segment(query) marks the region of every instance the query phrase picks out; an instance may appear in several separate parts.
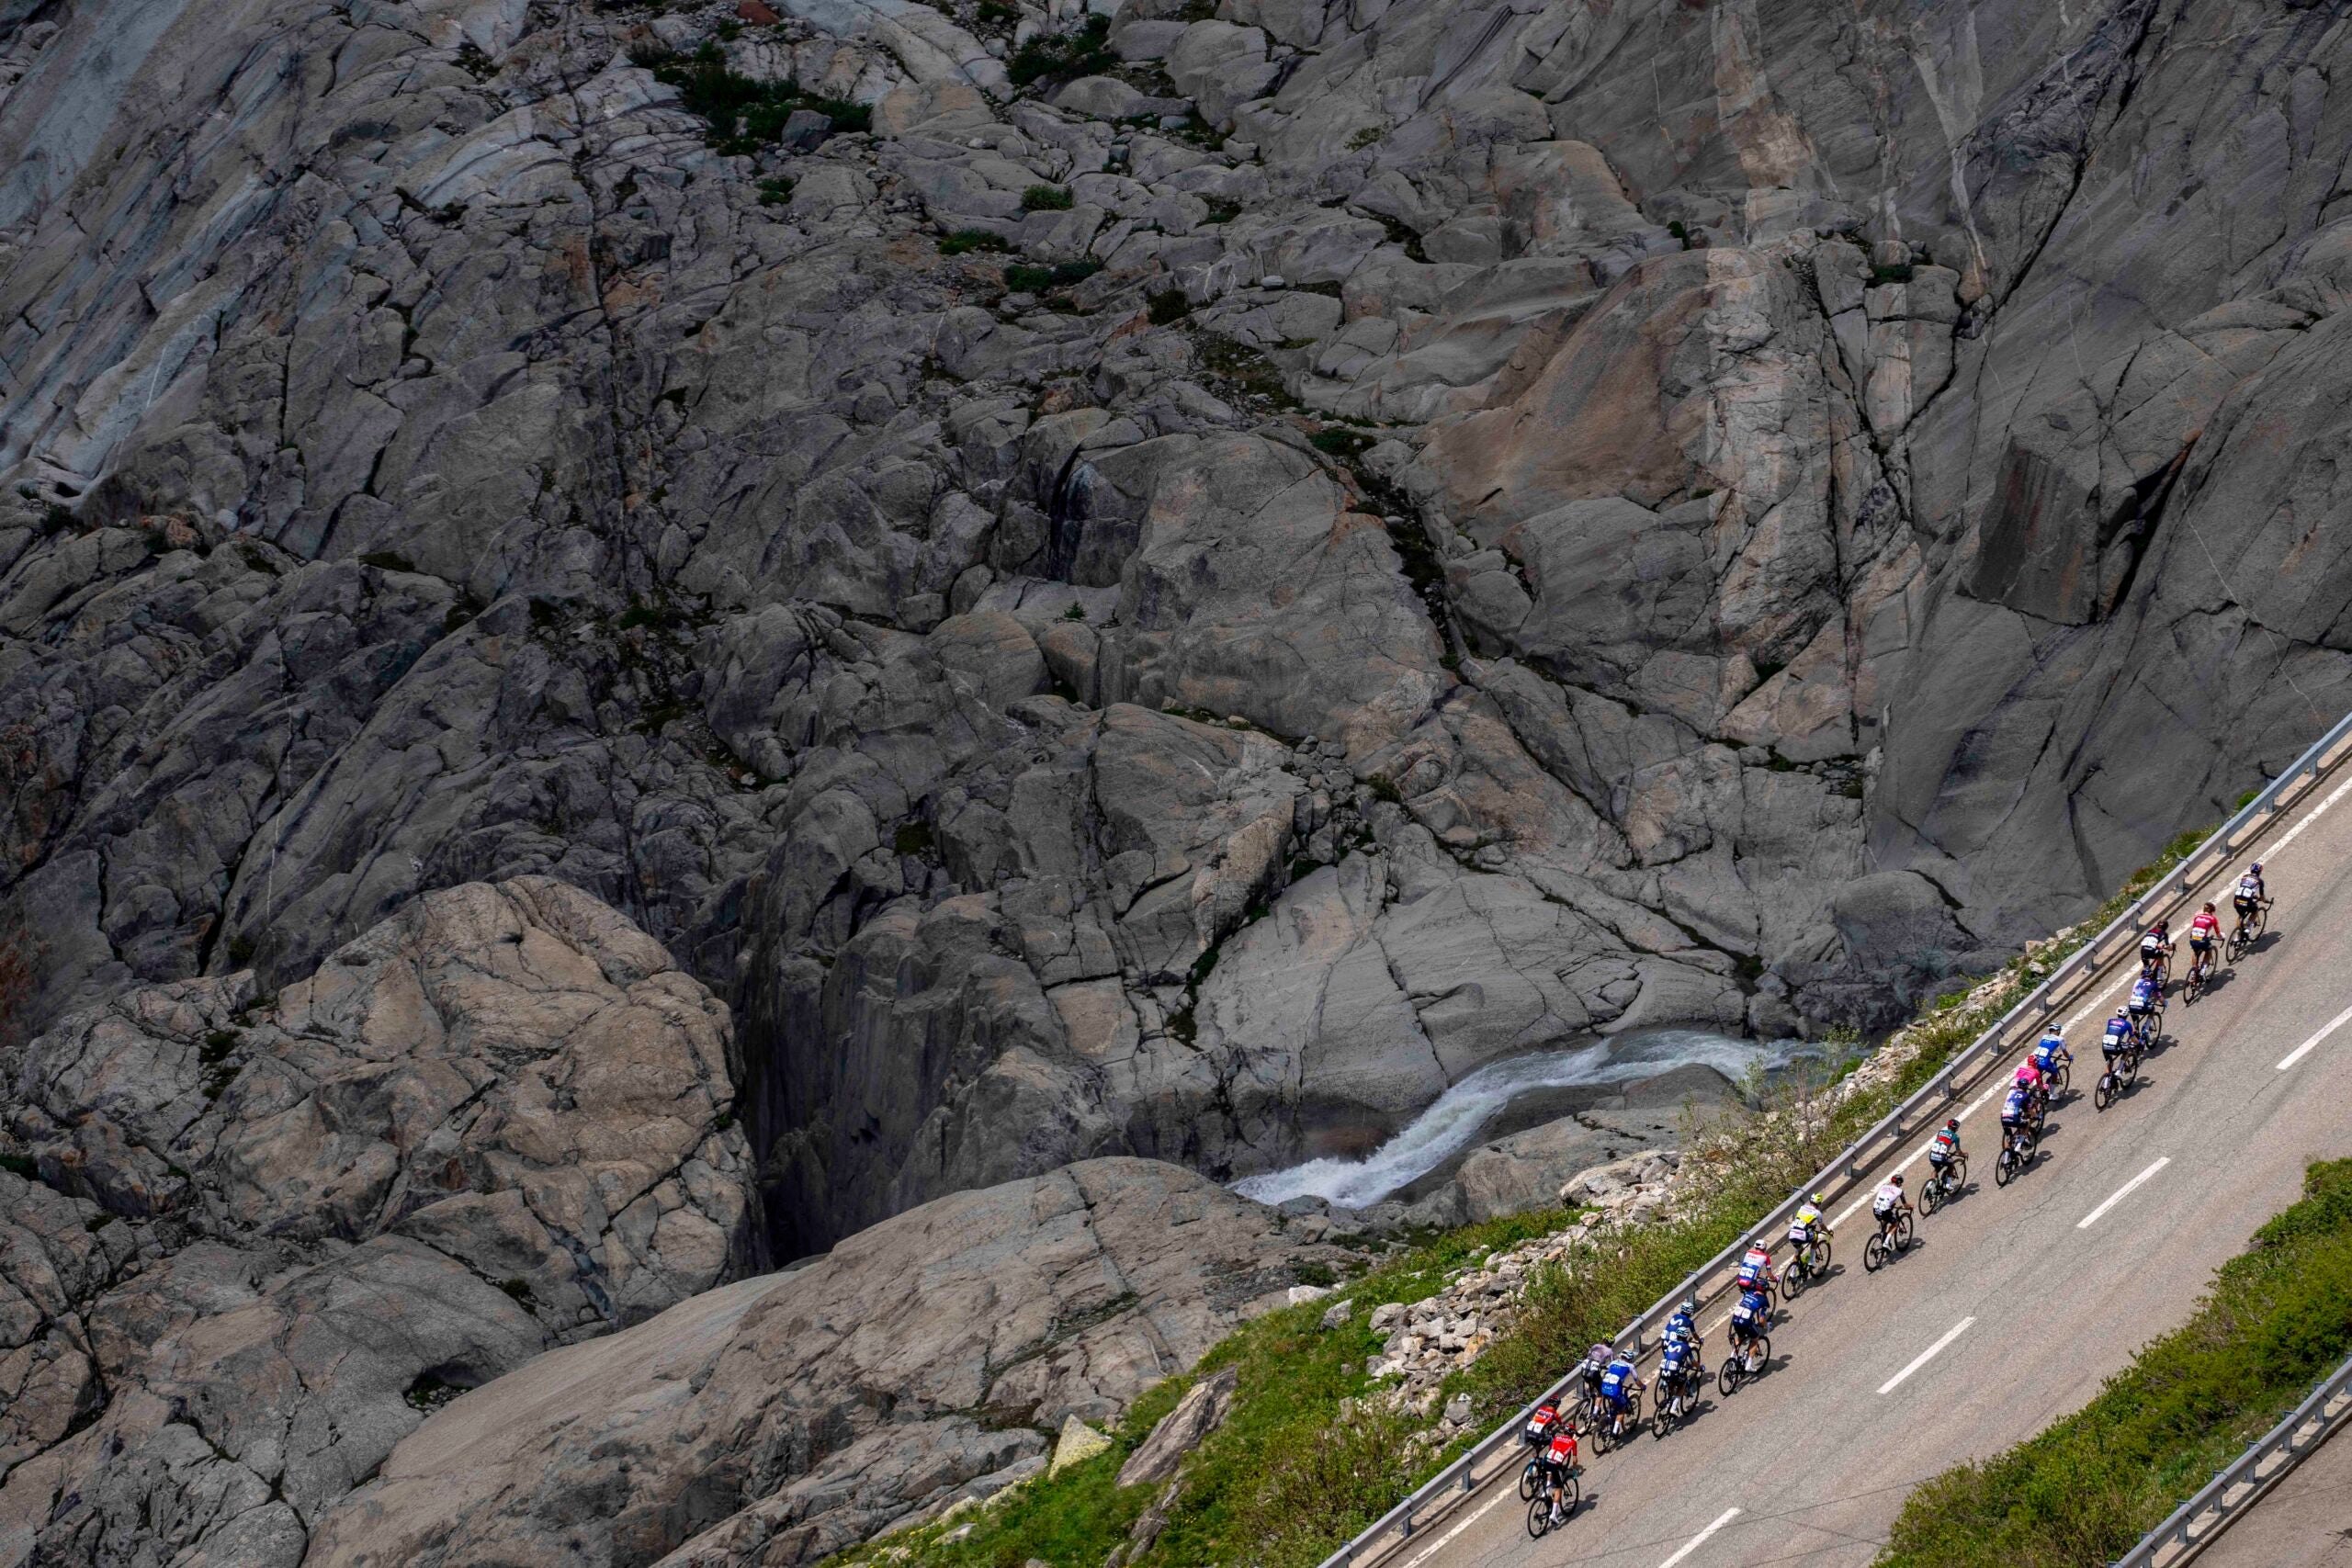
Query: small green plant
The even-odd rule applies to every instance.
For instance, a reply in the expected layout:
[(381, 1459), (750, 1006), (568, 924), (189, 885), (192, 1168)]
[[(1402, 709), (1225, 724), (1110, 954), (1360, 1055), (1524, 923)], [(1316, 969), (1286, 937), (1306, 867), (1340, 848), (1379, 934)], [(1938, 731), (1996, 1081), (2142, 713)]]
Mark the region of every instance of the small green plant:
[(1374, 145), (1381, 140), (1384, 133), (1379, 127), (1364, 127), (1351, 135), (1346, 144), (1349, 151), (1362, 151)]
[(1007, 253), (1012, 248), (1002, 238), (988, 231), (976, 229), (963, 229), (943, 237), (937, 243), (941, 255), (955, 256), (976, 253)]
[(1073, 194), (1066, 187), (1045, 184), (1037, 184), (1026, 187), (1022, 196), (1023, 209), (1029, 211), (1069, 210), (1074, 205)]
[(1191, 303), (1182, 288), (1173, 288), (1148, 293), (1147, 297), (1147, 317), (1154, 325), (1167, 325), (1187, 317), (1193, 309)]
[(519, 1277), (513, 1277), (499, 1281), (497, 1288), (527, 1309), (535, 1304), (535, 1295), (526, 1280)]
[(1317, 450), (1344, 458), (1354, 458), (1374, 445), (1374, 439), (1364, 434), (1331, 424), (1315, 433), (1309, 441)]
[(1374, 774), (1364, 781), (1369, 791), (1375, 799), (1391, 804), (1401, 804), (1402, 796), (1397, 785), (1385, 775)]
[(1081, 603), (1074, 602), (1063, 612), (1062, 620), (1083, 623), (1087, 618), (1085, 608)]
[(481, 47), (469, 41), (459, 48), (456, 56), (456, 63), (478, 81), (487, 81), (497, 73), (498, 66)]
[(1108, 48), (1109, 17), (1091, 14), (1076, 33), (1042, 36), (1023, 46), (1006, 65), (1014, 86), (1053, 85), (1081, 76), (1109, 73), (1120, 65), (1117, 55)]
[(1693, 242), (1686, 224), (1680, 220), (1669, 220), (1667, 226), (1668, 233), (1673, 238), (1686, 250), (1692, 248)]
[(790, 200), (796, 183), (793, 178), (782, 176), (761, 178), (757, 186), (759, 203), (763, 206), (777, 206), (786, 204)]
[(734, 41), (741, 34), (742, 29), (741, 22), (734, 18), (723, 18), (717, 24), (716, 35), (722, 41)]
[(1018, 10), (1002, 0), (982, 0), (976, 12), (976, 20), (984, 27), (1010, 26), (1017, 21)]
[(1003, 276), (1006, 288), (1014, 293), (1042, 294), (1053, 289), (1070, 287), (1102, 270), (1102, 263), (1090, 258), (1084, 261), (1066, 262), (1048, 266), (1027, 264), (1017, 264), (1005, 267)]
[(430, 1371), (415, 1379), (404, 1393), (405, 1401), (414, 1409), (428, 1414), (437, 1410), (457, 1398), (463, 1390), (446, 1382)]
[(707, 121), (710, 145), (724, 155), (748, 155), (777, 143), (792, 112), (806, 108), (828, 117), (835, 132), (853, 133), (870, 130), (871, 110), (865, 106), (809, 93), (794, 81), (761, 82), (729, 70), (717, 41), (707, 40), (691, 55), (683, 55), (653, 44), (632, 45), (629, 59), (679, 93), (681, 106)]
[(1207, 209), (1206, 222), (1210, 224), (1221, 224), (1228, 222), (1240, 214), (1242, 207), (1237, 202), (1225, 197), (1206, 197), (1203, 198)]

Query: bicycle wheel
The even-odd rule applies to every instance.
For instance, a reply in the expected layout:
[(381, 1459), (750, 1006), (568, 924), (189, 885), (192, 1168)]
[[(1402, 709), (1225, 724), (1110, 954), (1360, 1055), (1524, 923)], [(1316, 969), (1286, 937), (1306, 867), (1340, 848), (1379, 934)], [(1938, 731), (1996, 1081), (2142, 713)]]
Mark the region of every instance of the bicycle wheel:
[(2062, 1064), (2057, 1069), (2052, 1078), (2052, 1097), (2053, 1100), (2066, 1093), (2070, 1087), (2071, 1081), (2070, 1066)]
[(2016, 1171), (2016, 1164), (2013, 1151), (2005, 1147), (1997, 1157), (1995, 1177), (1996, 1186), (2006, 1187), (2014, 1178)]
[(1888, 1257), (1884, 1233), (1881, 1231), (1873, 1234), (1866, 1244), (1863, 1261), (1866, 1271), (1874, 1273), (1884, 1264)]
[(2206, 977), (2203, 966), (2193, 965), (2185, 984), (2183, 993), (2184, 1006), (2192, 1006), (2203, 994)]
[(1792, 1302), (1799, 1296), (1809, 1280), (1809, 1271), (1802, 1256), (1792, 1259), (1783, 1269), (1780, 1281), (1781, 1292), (1784, 1300)]
[(1719, 1370), (1717, 1380), (1719, 1392), (1727, 1398), (1736, 1392), (1744, 1374), (1741, 1354), (1734, 1349), (1726, 1358)]
[(1939, 1174), (1930, 1177), (1921, 1189), (1920, 1201), (1922, 1210), (1925, 1213), (1931, 1215), (1938, 1212), (1944, 1199), (1943, 1178)]
[(2093, 1098), (2096, 1110), (2102, 1111), (2113, 1103), (2117, 1090), (2117, 1081), (2115, 1073), (2111, 1069), (2102, 1074), (2096, 1086)]
[(1894, 1250), (1898, 1253), (1907, 1250), (1915, 1238), (1916, 1231), (1915, 1223), (1910, 1213), (1906, 1212), (1898, 1216), (1894, 1244)]
[(1770, 1369), (1771, 1353), (1769, 1337), (1758, 1335), (1754, 1343), (1754, 1365), (1747, 1374), (1751, 1378), (1760, 1377)]
[(1534, 1496), (1530, 1504), (1526, 1519), (1526, 1530), (1531, 1539), (1540, 1539), (1546, 1534), (1551, 1527), (1552, 1500), (1548, 1495)]
[(1522, 1469), (1519, 1483), (1519, 1495), (1523, 1500), (1532, 1498), (1536, 1494), (1538, 1480), (1538, 1467), (1536, 1459), (1531, 1458)]

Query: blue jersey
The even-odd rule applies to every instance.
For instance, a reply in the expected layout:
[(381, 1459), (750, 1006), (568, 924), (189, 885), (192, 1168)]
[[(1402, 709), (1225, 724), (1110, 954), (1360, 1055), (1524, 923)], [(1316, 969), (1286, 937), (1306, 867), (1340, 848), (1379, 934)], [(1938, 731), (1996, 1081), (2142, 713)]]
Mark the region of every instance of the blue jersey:
[(2118, 1017), (2109, 1020), (2106, 1025), (2103, 1049), (2118, 1053), (2127, 1047), (2133, 1034), (2132, 1025), (2128, 1019)]
[(1668, 1340), (1661, 1351), (1660, 1374), (1665, 1377), (1680, 1376), (1687, 1363), (1690, 1349), (1685, 1340)]
[(1752, 1290), (1745, 1292), (1730, 1315), (1734, 1323), (1749, 1326), (1760, 1326), (1766, 1320), (1769, 1303), (1761, 1292)]
[(2036, 1045), (2032, 1058), (2037, 1068), (2046, 1073), (2052, 1070), (2064, 1052), (2063, 1040), (2056, 1036), (2045, 1036)]
[(1697, 1336), (1695, 1321), (1688, 1312), (1678, 1311), (1668, 1319), (1665, 1328), (1665, 1335), (1669, 1343), (1678, 1339), (1695, 1339)]
[(2144, 976), (2134, 983), (2131, 995), (2130, 1007), (2133, 1011), (2144, 1011), (2153, 1008), (2157, 1000), (2158, 991), (2154, 980)]
[(1601, 1382), (1601, 1393), (1613, 1404), (1623, 1404), (1625, 1401), (1632, 1382), (1635, 1375), (1635, 1369), (1629, 1361), (1620, 1359), (1611, 1364), (1604, 1373)]
[(2013, 1084), (2006, 1098), (2002, 1113), (2002, 1121), (2017, 1121), (2028, 1114), (2031, 1097), (2023, 1087)]

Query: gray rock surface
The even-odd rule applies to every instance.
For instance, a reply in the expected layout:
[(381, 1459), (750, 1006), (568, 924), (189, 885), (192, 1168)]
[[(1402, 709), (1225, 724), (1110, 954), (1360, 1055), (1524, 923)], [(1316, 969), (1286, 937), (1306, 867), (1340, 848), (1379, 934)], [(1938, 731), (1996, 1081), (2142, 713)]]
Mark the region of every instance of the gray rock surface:
[(899, 1521), (1031, 1472), (1066, 1424), (1110, 1421), (1148, 1384), (1188, 1368), (1241, 1317), (1285, 1303), (1295, 1263), (1334, 1261), (1344, 1254), (1288, 1240), (1277, 1216), (1174, 1166), (1117, 1157), (932, 1201), (864, 1232), (807, 1267), (729, 1284), (605, 1339), (558, 1350), (451, 1404), (402, 1440), (379, 1471), (320, 1524), (306, 1562), (320, 1565), (479, 1562), (700, 1564), (811, 1562)]
[(249, 973), (141, 988), (6, 1054), (8, 1141), (39, 1179), (0, 1174), (0, 1561), (300, 1562), (311, 1529), (440, 1401), (525, 1364), (548, 1348), (647, 1319), (754, 1266), (760, 1255), (752, 1160), (735, 1117), (728, 1012), (647, 936), (567, 884), (529, 878), (428, 894), (273, 998), (256, 998)]
[[(1864, 21), (1820, 6), (1227, 0), (1216, 12), (1131, 0), (1095, 43), (1072, 6), (809, 0), (722, 39), (728, 10), (426, 0), (397, 10), (66, 0), (0, 15), (0, 909), (35, 949), (34, 1027), (179, 982), (288, 987), (424, 890), (543, 874), (590, 892), (666, 946), (734, 1015), (769, 1249), (797, 1257), (937, 1196), (1125, 1152), (1231, 1178), (1292, 1162), (1328, 1117), (1393, 1125), (1477, 1065), (1573, 1033), (1684, 1021), (1764, 1033), (1891, 1017), (1904, 998), (2081, 913), (2179, 829), (2210, 819), (2350, 705), (2341, 468), (2352, 232), (2335, 191), (2350, 118), (2328, 12), (2245, 0), (1937, 1)], [(699, 49), (830, 122), (788, 147), (690, 113), (680, 87)], [(174, 1191), (134, 1155), (90, 1148), (85, 1168)], [(552, 1294), (531, 1334), (586, 1321)]]

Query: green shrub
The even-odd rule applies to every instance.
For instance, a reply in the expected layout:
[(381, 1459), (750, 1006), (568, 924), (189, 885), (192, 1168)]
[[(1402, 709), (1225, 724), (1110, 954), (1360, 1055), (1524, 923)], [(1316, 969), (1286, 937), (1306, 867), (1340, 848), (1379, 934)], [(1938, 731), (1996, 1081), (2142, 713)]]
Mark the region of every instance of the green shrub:
[(1031, 186), (1024, 190), (1022, 199), (1023, 209), (1030, 211), (1068, 210), (1074, 206), (1074, 197), (1067, 187), (1040, 184)]
[(1042, 36), (1023, 46), (1007, 64), (1008, 73), (1014, 85), (1055, 85), (1081, 76), (1107, 73), (1116, 69), (1120, 62), (1108, 46), (1109, 18), (1091, 14), (1077, 33)]
[(1192, 305), (1184, 291), (1179, 288), (1149, 293), (1147, 298), (1147, 316), (1153, 325), (1168, 325), (1191, 314)]
[(938, 242), (938, 249), (943, 255), (955, 256), (977, 252), (1003, 253), (1010, 250), (1008, 243), (999, 236), (985, 230), (964, 229), (944, 236)]
[(806, 92), (797, 82), (760, 82), (729, 70), (717, 43), (707, 41), (690, 56), (643, 44), (631, 48), (630, 60), (678, 91), (682, 107), (707, 120), (711, 146), (725, 155), (747, 155), (776, 143), (792, 112), (804, 108), (826, 115), (839, 132), (862, 132), (870, 129), (870, 110), (865, 107)]
[(796, 184), (792, 178), (777, 176), (760, 179), (758, 183), (758, 199), (761, 205), (768, 206), (783, 205), (789, 201)]
[(2085, 1407), (1997, 1456), (1946, 1472), (1918, 1487), (1905, 1503), (1879, 1562), (1892, 1568), (2096, 1568), (2117, 1559), (2249, 1443), (2281, 1418), (2352, 1348), (2352, 1160), (2313, 1164), (2307, 1172), (2303, 1198), (2257, 1231), (2252, 1249), (2223, 1265), (2194, 1317), (2181, 1328), (2151, 1343)]
[(1042, 294), (1051, 289), (1070, 287), (1102, 270), (1102, 264), (1096, 260), (1060, 263), (1048, 266), (1027, 264), (1017, 264), (1005, 267), (1003, 274), (1004, 285), (1011, 292)]

